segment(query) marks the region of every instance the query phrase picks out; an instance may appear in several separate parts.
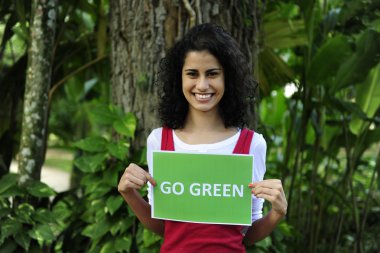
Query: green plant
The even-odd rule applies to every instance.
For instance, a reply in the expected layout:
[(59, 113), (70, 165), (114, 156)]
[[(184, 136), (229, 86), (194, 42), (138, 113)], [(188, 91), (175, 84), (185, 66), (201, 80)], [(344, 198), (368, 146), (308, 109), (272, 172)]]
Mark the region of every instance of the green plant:
[(67, 226), (67, 222), (72, 212), (65, 199), (54, 201), (49, 200), (58, 196), (50, 187), (43, 183), (38, 181), (29, 181), (25, 187), (21, 187), (17, 183), (19, 175), (10, 173), (4, 176), (0, 180), (0, 222), (1, 226), (0, 235), (0, 252), (52, 252), (59, 249), (59, 244), (56, 243), (60, 235)]
[[(114, 134), (106, 134), (88, 137), (75, 143), (74, 146), (82, 151), (82, 155), (75, 159), (74, 164), (81, 172), (81, 177), (79, 189), (80, 197), (76, 207), (76, 220), (71, 223), (70, 228), (77, 233), (76, 239), (68, 233), (64, 235), (72, 240), (79, 240), (86, 243), (77, 242), (70, 245), (64, 245), (64, 251), (73, 252), (158, 252), (161, 238), (142, 227), (117, 190), (118, 180), (128, 163), (132, 161), (146, 167), (144, 151), (138, 156), (131, 158), (129, 151), (130, 143), (134, 136), (137, 122), (135, 116), (129, 113), (125, 114), (116, 106), (94, 103), (90, 106), (90, 116), (92, 123), (105, 130), (104, 133), (111, 133), (111, 129)], [(141, 195), (146, 196), (146, 188), (141, 191)]]
[[(377, 25), (379, 21), (378, 15), (366, 14), (368, 9), (379, 9), (378, 3), (361, 1), (331, 2), (301, 1), (299, 5), (299, 15), (303, 16), (307, 38), (307, 46), (290, 51), (281, 52), (288, 59), (287, 63), (294, 70), (295, 76), (294, 84), (297, 88), (294, 94), (288, 97), (284, 97), (284, 88), (274, 88), (271, 94), (263, 99), (260, 111), (264, 134), (268, 142), (267, 178), (282, 178), (285, 187), (289, 204), (286, 222), (294, 228), (293, 233), (283, 241), (285, 245), (284, 251), (290, 252), (302, 250), (309, 252), (374, 252), (379, 243), (372, 239), (374, 231), (369, 219), (379, 225), (379, 212), (373, 208), (378, 202), (378, 162), (376, 158), (379, 152), (380, 135), (379, 128), (380, 105), (379, 94), (379, 58), (373, 56), (379, 54), (380, 33)], [(268, 247), (269, 252), (275, 251), (276, 244), (272, 239)]]

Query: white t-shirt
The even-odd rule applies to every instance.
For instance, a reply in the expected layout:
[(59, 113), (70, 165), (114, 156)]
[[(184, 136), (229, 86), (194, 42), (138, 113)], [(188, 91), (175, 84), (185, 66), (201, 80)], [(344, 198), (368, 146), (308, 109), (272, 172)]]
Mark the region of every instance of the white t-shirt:
[[(173, 136), (175, 151), (183, 153), (197, 153), (220, 154), (232, 154), (239, 137), (241, 131), (239, 130), (235, 135), (217, 143), (207, 144), (195, 144), (197, 145), (188, 144), (179, 139), (173, 130)], [(266, 169), (265, 165), (266, 151), (266, 142), (262, 135), (255, 132), (251, 144), (249, 154), (253, 154), (254, 158), (253, 168), (253, 182), (264, 180), (263, 179)], [(152, 131), (148, 137), (147, 142), (147, 157), (149, 172), (152, 173), (153, 159), (153, 151), (161, 150), (161, 146), (162, 128), (157, 128)], [(264, 199), (257, 198), (252, 195), (252, 222), (262, 217), (262, 210)], [(152, 191), (150, 183), (148, 183), (148, 195), (149, 203), (151, 203), (152, 195)]]

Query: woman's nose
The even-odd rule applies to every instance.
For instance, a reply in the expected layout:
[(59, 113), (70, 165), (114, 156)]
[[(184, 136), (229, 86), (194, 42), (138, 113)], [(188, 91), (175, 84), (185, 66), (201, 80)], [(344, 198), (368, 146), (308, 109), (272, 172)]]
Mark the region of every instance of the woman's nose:
[(198, 81), (197, 84), (197, 89), (202, 90), (207, 90), (209, 87), (209, 80), (205, 77), (201, 76)]

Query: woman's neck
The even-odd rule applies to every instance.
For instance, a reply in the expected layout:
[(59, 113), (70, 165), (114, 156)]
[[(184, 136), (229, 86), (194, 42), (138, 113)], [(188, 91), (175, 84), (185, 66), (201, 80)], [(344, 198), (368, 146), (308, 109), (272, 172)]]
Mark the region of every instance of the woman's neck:
[(194, 113), (193, 114), (191, 110), (190, 109), (186, 118), (183, 130), (189, 132), (211, 132), (216, 131), (225, 130), (224, 122), (223, 121), (219, 114), (214, 112)]
[(175, 130), (176, 135), (184, 142), (190, 144), (200, 144), (215, 143), (226, 139), (232, 136), (237, 133), (237, 128), (226, 128), (222, 119), (219, 114), (204, 112), (206, 113), (192, 113), (189, 111), (185, 121), (184, 127), (180, 129)]

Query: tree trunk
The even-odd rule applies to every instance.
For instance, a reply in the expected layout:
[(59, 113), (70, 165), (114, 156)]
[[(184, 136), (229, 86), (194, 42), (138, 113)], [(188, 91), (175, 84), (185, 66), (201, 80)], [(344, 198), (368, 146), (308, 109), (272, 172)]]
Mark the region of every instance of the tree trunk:
[(21, 177), (19, 183), (23, 184), (30, 179), (40, 180), (41, 167), (44, 161), (45, 149), (45, 142), (47, 131), (46, 127), (48, 107), (47, 107), (51, 76), (52, 58), (53, 46), (57, 12), (57, 0), (34, 0), (32, 6), (32, 12), (30, 32), (30, 42), (29, 47), (27, 73), (25, 89), (21, 139), (18, 165)]
[[(169, 48), (188, 31), (190, 27), (201, 23), (212, 22), (222, 25), (239, 42), (243, 51), (247, 56), (248, 60), (252, 67), (252, 74), (254, 69), (254, 63), (257, 58), (258, 51), (257, 39), (260, 23), (258, 1), (222, 1), (200, 0), (190, 1), (186, 0), (180, 1), (160, 0), (156, 1), (124, 0), (110, 0), (111, 61), (112, 101), (123, 108), (127, 112), (134, 112), (138, 119), (138, 124), (136, 138), (133, 148), (138, 149), (145, 146), (147, 136), (152, 129), (160, 126), (157, 115), (156, 107), (157, 99), (155, 81), (155, 76), (160, 59), (165, 56), (165, 49)], [(256, 119), (252, 110), (249, 124), (251, 127), (255, 125)]]

